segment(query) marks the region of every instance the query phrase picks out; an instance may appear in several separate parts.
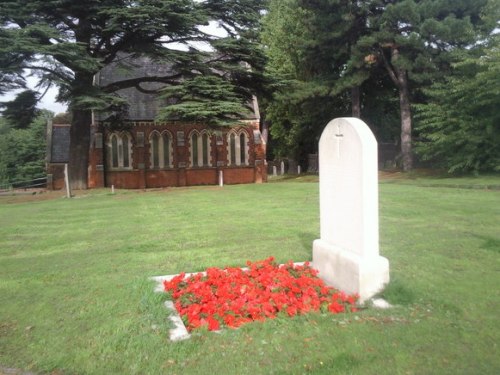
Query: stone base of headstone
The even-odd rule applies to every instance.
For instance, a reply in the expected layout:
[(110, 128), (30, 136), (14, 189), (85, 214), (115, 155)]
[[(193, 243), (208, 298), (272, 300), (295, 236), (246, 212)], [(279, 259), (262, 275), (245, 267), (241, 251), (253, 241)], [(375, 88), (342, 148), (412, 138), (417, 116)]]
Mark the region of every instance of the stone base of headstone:
[(319, 271), (319, 277), (327, 284), (349, 294), (357, 293), (360, 297), (360, 302), (362, 303), (383, 289), (385, 285), (389, 282), (389, 262), (386, 258), (381, 256), (369, 257), (362, 257), (351, 251), (344, 250), (321, 239), (318, 239), (313, 242), (313, 253), (312, 266)]

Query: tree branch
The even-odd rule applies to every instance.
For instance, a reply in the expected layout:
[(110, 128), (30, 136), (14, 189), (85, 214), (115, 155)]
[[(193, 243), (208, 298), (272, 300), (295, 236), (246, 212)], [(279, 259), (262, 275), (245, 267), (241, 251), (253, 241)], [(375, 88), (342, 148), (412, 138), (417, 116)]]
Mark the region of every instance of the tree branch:
[(41, 66), (27, 65), (21, 65), (22, 69), (39, 70), (43, 71), (48, 72), (58, 77), (62, 80), (68, 83), (72, 82), (72, 78), (66, 76), (61, 73), (54, 70), (53, 69)]
[(203, 32), (204, 36), (195, 36), (197, 37), (190, 36), (179, 38), (172, 39), (168, 40), (162, 40), (160, 36), (160, 38), (155, 41), (162, 44), (179, 43), (188, 42), (192, 41), (195, 42), (197, 41), (206, 42), (218, 39), (214, 36), (210, 36), (209, 34), (204, 33)]
[[(379, 53), (382, 59), (383, 64), (387, 71), (389, 75), (389, 76), (396, 86), (399, 87), (399, 81), (397, 76), (391, 64), (387, 59), (385, 55), (384, 50), (383, 48), (379, 48)], [(391, 51), (393, 47), (391, 47)]]
[(105, 92), (114, 92), (118, 90), (133, 87), (137, 88), (140, 91), (147, 93), (155, 93), (156, 90), (148, 90), (141, 87), (140, 88), (140, 84), (149, 82), (153, 83), (178, 84), (178, 79), (182, 77), (182, 73), (180, 73), (169, 76), (155, 76), (134, 78), (120, 81), (114, 82), (100, 88)]

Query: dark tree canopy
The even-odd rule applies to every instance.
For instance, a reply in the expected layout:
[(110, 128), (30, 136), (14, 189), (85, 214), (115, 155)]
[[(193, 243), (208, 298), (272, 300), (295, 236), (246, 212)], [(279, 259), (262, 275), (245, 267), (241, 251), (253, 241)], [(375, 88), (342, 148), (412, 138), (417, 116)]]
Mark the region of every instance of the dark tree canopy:
[(17, 95), (12, 101), (0, 103), (0, 108), (3, 106), (2, 115), (10, 126), (14, 128), (21, 129), (27, 128), (33, 121), (39, 112), (37, 106), (39, 98), (37, 93), (31, 90), (25, 90)]
[[(60, 89), (59, 100), (67, 102), (72, 113), (70, 157), (70, 176), (74, 188), (86, 188), (88, 152), (90, 141), (91, 109), (103, 110), (122, 105), (122, 100), (112, 93), (122, 88), (135, 87), (140, 89), (143, 82), (160, 82), (172, 85), (179, 85), (197, 76), (216, 76), (225, 82), (222, 87), (250, 84), (258, 86), (259, 72), (263, 64), (263, 54), (256, 46), (257, 29), (261, 11), (265, 4), (265, 0), (208, 0), (204, 1), (182, 0), (45, 0), (5, 0), (0, 3), (0, 90), (4, 91), (24, 86), (22, 72), (28, 69), (39, 78), (41, 85), (57, 85)], [(173, 75), (153, 77), (140, 77), (115, 83), (106, 87), (93, 86), (93, 77), (102, 68), (112, 62), (116, 62), (121, 54), (132, 56), (149, 56), (173, 67)], [(204, 32), (200, 26), (207, 26), (211, 22), (217, 24), (226, 31), (226, 37), (217, 37)], [(237, 94), (241, 106), (248, 99), (249, 91), (230, 89)], [(207, 61), (207, 51), (209, 47), (218, 58)], [(242, 61), (252, 67), (243, 73), (241, 67)]]
[(463, 48), (474, 43), (488, 33), (494, 25), (485, 24), (481, 17), (483, 10), (487, 4), (487, 0), (468, 0), (458, 1), (436, 0), (401, 0), (397, 1), (372, 1), (371, 12), (367, 20), (371, 29), (369, 34), (361, 37), (358, 41), (356, 48), (361, 55), (374, 57), (368, 62), (382, 66), (398, 91), (399, 95), (401, 124), (401, 143), (402, 165), (405, 171), (413, 168), (412, 134), (413, 129), (411, 103), (416, 88), (427, 85), (447, 72), (455, 49)]
[[(369, 0), (358, 1), (336, 0), (272, 0), (266, 17), (264, 33), (270, 61), (269, 69), (282, 77), (284, 86), (283, 95), (277, 94), (267, 110), (273, 123), (271, 131), (283, 140), (285, 133), (290, 139), (311, 127), (310, 116), (304, 115), (305, 102), (322, 103), (316, 106), (313, 116), (323, 113), (332, 115), (342, 111), (345, 116), (348, 101), (354, 109), (354, 102), (359, 101), (359, 113), (362, 118), (367, 114), (377, 114), (374, 104), (384, 97), (384, 103), (392, 103), (391, 94), (399, 98), (401, 156), (403, 170), (410, 170), (413, 166), (412, 140), (413, 136), (412, 105), (420, 94), (419, 90), (443, 78), (449, 71), (457, 50), (467, 48), (484, 39), (494, 28), (498, 20), (488, 14), (488, 6), (492, 7), (498, 0), (463, 0), (459, 1), (437, 0)], [(333, 109), (328, 110), (328, 98)], [(360, 87), (360, 93), (356, 93), (356, 87)]]
[[(267, 117), (271, 122), (272, 149), (277, 156), (297, 158), (305, 162), (306, 154), (316, 152), (317, 143), (323, 126), (334, 117), (347, 116), (363, 117), (362, 108), (365, 115), (370, 108), (370, 114), (375, 114), (374, 110), (388, 93), (386, 80), (379, 78), (371, 79), (379, 68), (365, 63), (364, 57), (356, 54), (355, 46), (358, 40), (369, 32), (367, 21), (369, 13), (368, 4), (344, 0), (334, 1), (300, 0), (273, 0), (264, 21), (263, 41), (268, 47), (267, 52), (269, 57), (268, 72), (280, 79), (280, 85), (277, 85), (274, 98), (267, 106)], [(370, 117), (372, 129), (378, 128), (374, 124), (387, 124), (386, 117), (383, 111), (377, 111), (377, 118)], [(379, 89), (377, 95), (366, 95), (365, 92), (376, 92), (375, 88)]]
[(500, 113), (499, 109), (500, 99), (499, 79), (500, 75), (500, 36), (493, 37), (488, 45), (465, 51), (459, 62), (455, 64), (451, 73), (444, 81), (435, 84), (425, 91), (428, 98), (427, 103), (417, 107), (417, 129), (421, 134), (420, 140), (417, 146), (417, 150), (424, 159), (432, 161), (436, 165), (446, 169), (450, 172), (469, 172), (500, 171)]
[(38, 114), (32, 121), (22, 128), (5, 127), (2, 123), (3, 118), (0, 117), (0, 184), (3, 188), (7, 188), (13, 185), (22, 186), (27, 186), (31, 185), (31, 181), (36, 178), (44, 177), (45, 173), (46, 139), (46, 128), (47, 120), (54, 115), (49, 111), (41, 110)]

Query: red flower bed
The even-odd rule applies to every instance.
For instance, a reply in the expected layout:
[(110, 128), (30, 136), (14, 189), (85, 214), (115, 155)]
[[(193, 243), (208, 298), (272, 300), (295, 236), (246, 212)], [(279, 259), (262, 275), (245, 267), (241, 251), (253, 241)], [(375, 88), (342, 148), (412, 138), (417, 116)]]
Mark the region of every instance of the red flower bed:
[(356, 311), (355, 305), (358, 295), (347, 295), (331, 287), (326, 286), (322, 280), (317, 277), (317, 272), (306, 263), (302, 266), (295, 265), (291, 262), (278, 267), (273, 257), (264, 260), (253, 263), (247, 261), (248, 269), (232, 268), (209, 268), (205, 275), (201, 273), (186, 278), (183, 272), (169, 281), (164, 281), (165, 291), (169, 293), (188, 330), (192, 330), (202, 326), (207, 326), (209, 330), (217, 330), (223, 325), (233, 328), (252, 321), (261, 321), (267, 318), (274, 318), (280, 313), (293, 316), (311, 311), (319, 311), (335, 313)]

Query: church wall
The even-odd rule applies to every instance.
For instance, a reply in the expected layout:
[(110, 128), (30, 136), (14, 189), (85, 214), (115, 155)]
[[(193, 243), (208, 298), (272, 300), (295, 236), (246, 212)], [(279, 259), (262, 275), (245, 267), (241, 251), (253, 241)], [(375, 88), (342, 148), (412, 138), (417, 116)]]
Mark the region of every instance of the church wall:
[(236, 167), (232, 168), (228, 168), (223, 171), (224, 177), (224, 184), (234, 184), (251, 183), (255, 182), (255, 171), (254, 167), (243, 167), (239, 168)]
[(116, 188), (133, 189), (137, 189), (146, 188), (141, 180), (141, 172), (137, 170), (133, 171), (111, 171), (106, 173), (106, 186), (110, 187), (112, 185)]
[(51, 186), (46, 186), (50, 190), (60, 190), (64, 188), (65, 187), (64, 176), (64, 164), (56, 163), (52, 163), (48, 165), (47, 170), (47, 174), (51, 176), (51, 180), (52, 182)]
[(153, 188), (168, 187), (179, 186), (179, 175), (178, 171), (174, 170), (161, 170), (157, 171), (146, 171), (146, 188)]
[(203, 185), (213, 185), (217, 184), (217, 171), (215, 168), (207, 169), (203, 169), (186, 169), (186, 186)]
[[(111, 168), (109, 160), (110, 156), (111, 132), (101, 125), (97, 125), (93, 127), (91, 147), (89, 161), (89, 188), (114, 186), (116, 188), (137, 189), (179, 186), (206, 185), (215, 185), (219, 183), (219, 172), (223, 170), (224, 184), (257, 183), (267, 182), (267, 171), (265, 157), (265, 143), (259, 140), (256, 134), (260, 137), (258, 121), (247, 121), (246, 127), (237, 127), (238, 135), (245, 131), (246, 139), (245, 147), (248, 149), (246, 165), (237, 166), (231, 165), (228, 144), (228, 128), (222, 128), (218, 130), (208, 129), (202, 124), (171, 123), (159, 124), (144, 121), (132, 123), (119, 134), (127, 134), (130, 145), (130, 163), (127, 167)], [(149, 139), (153, 132), (160, 135), (167, 131), (171, 139), (171, 165), (158, 168), (153, 168), (151, 157), (152, 145)], [(201, 136), (206, 130), (210, 130), (210, 138), (209, 165), (196, 167), (192, 165), (191, 135), (194, 130)]]

